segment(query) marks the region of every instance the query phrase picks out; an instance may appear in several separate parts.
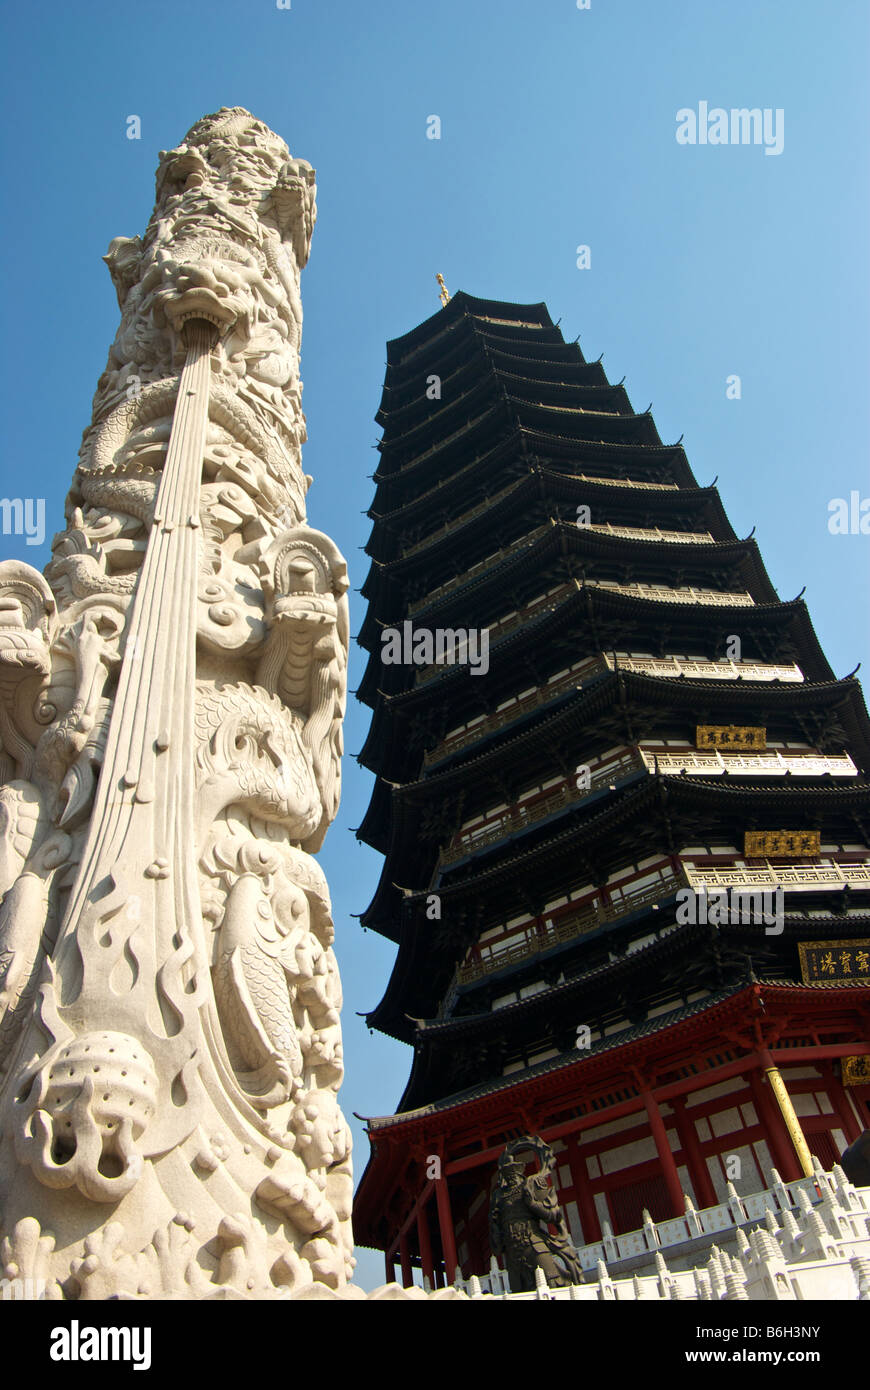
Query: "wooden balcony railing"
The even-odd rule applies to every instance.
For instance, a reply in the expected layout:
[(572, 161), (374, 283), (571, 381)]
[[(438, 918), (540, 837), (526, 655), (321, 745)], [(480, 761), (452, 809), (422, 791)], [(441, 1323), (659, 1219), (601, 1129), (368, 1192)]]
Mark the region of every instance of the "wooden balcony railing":
[(474, 518), (483, 514), (516, 489), (522, 480), (514, 479), (509, 485), (449, 521), (405, 549), (402, 558), (418, 553), (450, 532), (459, 529)]
[(570, 689), (578, 687), (583, 676), (605, 669), (605, 665), (600, 658), (590, 658), (587, 662), (534, 690), (506, 708), (485, 717), (473, 726), (448, 736), (433, 749), (424, 755), (424, 767), (446, 756), (450, 755), (475, 742), (483, 735), (495, 731), (512, 723), (530, 710), (547, 703)]
[(566, 806), (581, 802), (601, 786), (609, 785), (633, 772), (642, 770), (645, 765), (643, 759), (633, 751), (627, 751), (624, 755), (590, 771), (590, 787), (578, 787), (576, 778), (570, 777), (544, 794), (537, 796), (526, 806), (521, 802), (492, 821), (478, 827), (459, 832), (452, 842), (442, 850), (438, 861), (442, 865), (454, 862), (468, 854), (498, 841), (518, 830), (537, 823)]
[(511, 555), (521, 552), (524, 548), (529, 547), (547, 531), (552, 527), (548, 521), (510, 544), (491, 554), (462, 573), (450, 579), (409, 605), (408, 610), (410, 616), (436, 599), (464, 585), (471, 579), (479, 576), (493, 568)]
[(709, 867), (683, 862), (683, 873), (670, 875), (656, 884), (634, 892), (627, 891), (607, 904), (597, 897), (573, 911), (547, 923), (543, 930), (536, 929), (532, 923), (525, 934), (504, 947), (480, 959), (467, 961), (457, 967), (447, 998), (448, 1002), (455, 994), (456, 988), (534, 957), (560, 944), (571, 941), (609, 923), (615, 922), (646, 906), (652, 906), (674, 895), (680, 888), (688, 886), (696, 890), (730, 889), (763, 891), (778, 887), (788, 892), (813, 891), (817, 889), (870, 888), (870, 862), (837, 863), (826, 861), (811, 865), (778, 865)]
[[(488, 625), (490, 648), (493, 644), (493, 638), (498, 639), (520, 626), (529, 618), (536, 617), (545, 612), (554, 610), (566, 595), (579, 589), (579, 584), (574, 580), (558, 586), (551, 592), (539, 596), (512, 614)], [(416, 685), (422, 685), (442, 673), (448, 663), (434, 663), (419, 669), (416, 676)]]
[(632, 892), (628, 890), (617, 899), (608, 903), (597, 897), (573, 911), (548, 922), (543, 931), (532, 928), (527, 934), (487, 957), (466, 962), (458, 967), (454, 977), (455, 985), (467, 984), (506, 967), (529, 959), (557, 945), (571, 941), (609, 923), (615, 922), (646, 906), (652, 906), (672, 896), (687, 881), (681, 876), (673, 873), (654, 885)]
[[(709, 679), (763, 681), (779, 680), (798, 683), (803, 681), (802, 671), (795, 665), (725, 661), (719, 662), (694, 660), (681, 657), (654, 658), (621, 656), (616, 661), (610, 653), (588, 659), (505, 708), (485, 717), (471, 727), (449, 734), (434, 748), (424, 755), (424, 766), (428, 766), (473, 744), (481, 737), (511, 724), (536, 707), (546, 704), (571, 688), (580, 688), (584, 679), (604, 671), (619, 668), (623, 670), (673, 679), (682, 676), (691, 679)], [(444, 668), (438, 666), (423, 669), (433, 675)], [(514, 615), (520, 622), (529, 610), (524, 610), (522, 615)]]

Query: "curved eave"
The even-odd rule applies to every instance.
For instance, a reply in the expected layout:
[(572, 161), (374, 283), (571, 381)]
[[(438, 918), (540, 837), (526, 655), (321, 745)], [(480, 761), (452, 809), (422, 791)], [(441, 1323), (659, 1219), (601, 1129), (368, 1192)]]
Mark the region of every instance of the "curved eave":
[(513, 1074), (404, 1113), (366, 1118), (372, 1151), (354, 1200), (355, 1234), (358, 1244), (384, 1249), (385, 1230), (383, 1216), (398, 1188), (404, 1183), (413, 1154), (430, 1152), (431, 1141), (450, 1141), (451, 1135), (511, 1130), (524, 1108), (535, 1112), (545, 1100), (552, 1115), (583, 1102), (583, 1097), (612, 1088), (612, 1083), (631, 1075), (633, 1065), (643, 1066), (652, 1038), (657, 1057), (676, 1058), (688, 1052), (696, 1056), (705, 1043), (735, 1027), (739, 1028), (760, 1011), (796, 1011), (811, 1018), (854, 1021), (854, 1015), (867, 1007), (867, 990), (853, 988), (833, 989), (762, 982), (724, 990), (673, 1016), (662, 1016), (658, 1028), (630, 1038), (616, 1036), (598, 1051), (561, 1055), (520, 1074)]
[[(793, 818), (795, 828), (815, 823), (824, 828), (836, 815), (870, 809), (870, 787), (865, 783), (846, 787), (801, 783), (787, 786), (751, 783), (745, 786), (704, 779), (648, 773), (631, 781), (624, 789), (610, 795), (603, 810), (584, 815), (582, 801), (570, 815), (573, 821), (567, 828), (535, 838), (534, 826), (514, 833), (513, 841), (531, 846), (511, 854), (509, 839), (497, 862), (451, 884), (450, 878), (468, 869), (462, 860), (444, 872), (437, 890), (443, 902), (490, 894), (493, 917), (498, 912), (498, 893), (510, 895), (533, 874), (543, 870), (562, 871), (579, 849), (597, 860), (603, 871), (618, 867), (624, 856), (613, 848), (617, 832), (630, 824), (638, 824), (637, 839), (664, 854), (680, 851), (679, 841), (708, 827), (717, 834), (744, 829), (781, 829), (784, 816)], [(419, 890), (408, 898), (409, 909), (418, 908), (426, 890)], [(681, 811), (686, 821), (685, 830), (681, 830), (678, 817)]]
[[(648, 562), (650, 570), (643, 582), (665, 583), (669, 570), (679, 563), (685, 583), (700, 582), (712, 574), (726, 575), (729, 568), (740, 567), (741, 579), (759, 607), (777, 603), (778, 596), (769, 579), (754, 540), (705, 543), (694, 542), (678, 543), (661, 540), (627, 538), (594, 531), (550, 518), (547, 532), (530, 543), (515, 542), (518, 548), (481, 574), (418, 609), (414, 615), (415, 624), (423, 627), (431, 617), (445, 615), (448, 627), (450, 610), (466, 604), (470, 596), (478, 597), (492, 590), (500, 595), (516, 569), (528, 574), (531, 563), (570, 553), (617, 568), (628, 563), (634, 570), (642, 559)], [(385, 621), (388, 626), (400, 622), (404, 614), (394, 614)], [(371, 597), (374, 604), (383, 597), (381, 592)], [(596, 576), (594, 571), (586, 577), (591, 584)], [(462, 616), (467, 627), (467, 607)], [(383, 570), (378, 570), (377, 579), (383, 578)]]
[(374, 709), (380, 700), (386, 705), (390, 699), (394, 698), (410, 689), (409, 682), (412, 678), (412, 669), (398, 663), (386, 666), (379, 658), (379, 654), (376, 650), (370, 654), (362, 677), (355, 693), (358, 701)]
[(528, 379), (550, 381), (587, 387), (609, 387), (610, 383), (601, 362), (587, 363), (577, 342), (565, 343), (560, 334), (554, 338), (551, 333), (531, 340), (525, 331), (520, 338), (495, 331), (491, 325), (467, 315), (454, 324), (453, 330), (441, 334), (429, 353), (417, 353), (406, 365), (387, 364), (377, 420), (381, 424), (381, 415), (395, 417), (410, 404), (418, 402), (427, 378), (433, 371), (442, 377), (442, 392), (447, 379), (461, 371), (474, 359), (486, 358), (495, 366)]
[[(554, 993), (562, 986), (492, 1013), (470, 1016), (467, 1029), (452, 1028), (453, 1019), (417, 1029), (412, 1070), (397, 1112), (417, 1110), (431, 1099), (433, 1082), (437, 1087), (439, 1077), (438, 1058), (434, 1054), (434, 1037), (438, 1035), (442, 1052), (455, 1056), (458, 1049), (471, 1043), (491, 1044), (506, 1033), (517, 1039), (546, 1024), (546, 1005), (552, 1009), (570, 1007), (570, 1000), (555, 1000)], [(761, 980), (752, 983), (744, 979), (710, 993), (704, 998), (676, 1008), (672, 1012), (627, 1028), (598, 1041), (583, 1054), (587, 1060), (604, 1057), (617, 1048), (643, 1042), (661, 1033), (661, 1024), (673, 1027), (681, 1018), (702, 1016), (715, 1007), (718, 1001), (749, 988), (760, 988), (767, 999), (769, 990), (787, 990), (793, 1004), (796, 990), (812, 989), (817, 1000), (820, 987), (803, 985), (797, 981)], [(863, 1011), (870, 998), (870, 984), (856, 984), (844, 987), (851, 993), (847, 996), (858, 1011)], [(577, 1051), (573, 1048), (550, 1060), (555, 1064), (570, 1065)], [(511, 1081), (509, 1077), (493, 1079), (470, 1091), (500, 1089), (500, 1081)], [(443, 1095), (442, 1103), (453, 1104), (469, 1091)], [(538, 1010), (524, 1009), (523, 1005), (538, 1002)], [(510, 1021), (505, 1015), (514, 1008), (517, 1012)]]
[[(523, 364), (519, 358), (506, 365), (487, 352), (479, 341), (472, 338), (469, 344), (467, 360), (441, 379), (441, 397), (431, 401), (425, 394), (426, 378), (422, 379), (416, 394), (395, 410), (380, 409), (375, 419), (384, 431), (381, 446), (384, 455), (393, 450), (403, 453), (415, 445), (419, 448), (430, 437), (446, 436), (455, 429), (450, 417), (468, 411), (477, 396), (484, 394), (486, 387), (504, 393), (518, 403), (554, 410), (565, 408), (569, 413), (581, 409), (597, 416), (603, 414), (626, 419), (636, 417), (624, 386), (555, 380), (534, 371), (531, 361), (525, 373), (518, 370)], [(428, 377), (434, 364), (429, 362), (425, 369)], [(587, 370), (578, 362), (579, 370)]]
[[(601, 1011), (601, 1000), (615, 1001), (620, 986), (632, 976), (644, 977), (645, 982), (658, 980), (655, 967), (691, 959), (694, 963), (706, 946), (713, 961), (712, 943), (733, 943), (740, 947), (754, 948), (758, 957), (778, 955), (794, 972), (796, 984), (800, 966), (797, 944), (808, 941), (864, 938), (870, 928), (870, 911), (810, 919), (793, 914), (784, 914), (781, 934), (760, 938), (757, 923), (728, 924), (713, 928), (700, 924), (678, 926), (659, 939), (613, 961), (609, 961), (533, 995), (500, 1006), (495, 1011), (489, 1007), (443, 1019), (417, 1019), (415, 1037), (420, 1049), (455, 1049), (465, 1039), (492, 1040), (533, 1034), (566, 1010), (565, 1017), (587, 1018)], [(516, 981), (506, 972), (486, 978), (504, 992)], [(545, 961), (540, 955), (526, 966), (542, 970)], [(575, 1013), (575, 1008), (590, 995), (592, 1000)], [(471, 989), (465, 989), (464, 998), (472, 997)]]
[[(369, 771), (393, 781), (407, 780), (410, 775), (416, 775), (423, 756), (409, 749), (407, 737), (396, 721), (387, 715), (385, 702), (379, 699), (374, 704), (368, 732), (362, 748), (358, 755), (358, 762)], [(409, 771), (414, 764), (414, 773)]]
[(390, 841), (389, 827), (392, 820), (392, 804), (393, 788), (380, 777), (377, 777), (366, 812), (360, 825), (356, 831), (356, 838), (382, 854), (387, 854)]
[[(681, 444), (665, 446), (611, 444), (606, 442), (585, 443), (581, 451), (576, 443), (542, 431), (532, 431), (511, 419), (505, 432), (476, 458), (445, 476), (433, 468), (434, 483), (416, 492), (407, 488), (408, 474), (379, 478), (375, 472), (376, 493), (369, 514), (381, 525), (401, 525), (421, 514), (426, 517), (433, 502), (451, 494), (444, 490), (470, 484), (476, 486), (491, 473), (507, 453), (523, 462), (531, 460), (551, 466), (556, 472), (562, 463), (568, 471), (597, 467), (606, 469), (626, 468), (633, 481), (665, 481), (675, 483), (677, 488), (698, 489)], [(389, 499), (410, 491), (411, 495), (398, 501)], [(644, 473), (652, 470), (653, 479), (644, 478)]]
[[(603, 625), (609, 615), (626, 622), (634, 620), (641, 634), (667, 622), (674, 636), (671, 647), (697, 633), (699, 626), (734, 631), (733, 624), (738, 621), (742, 632), (764, 631), (767, 623), (787, 621), (797, 628), (798, 662), (807, 681), (824, 682), (836, 679), (822, 650), (802, 599), (748, 607), (693, 605), (655, 601), (579, 585), (555, 609), (537, 615), (490, 646), (490, 678), (497, 663), (511, 672), (526, 646), (535, 647), (550, 631), (562, 639), (568, 634), (567, 623), (592, 619)], [(403, 713), (450, 698), (469, 677), (465, 667), (448, 665), (435, 677), (390, 698), (389, 708)], [(602, 649), (611, 650), (610, 642)]]
[[(742, 545), (726, 517), (716, 489), (682, 489), (671, 492), (651, 492), (639, 497), (637, 489), (594, 483), (533, 465), (527, 474), (516, 479), (507, 491), (484, 511), (465, 521), (458, 515), (455, 524), (437, 534), (430, 543), (414, 547), (412, 552), (399, 553), (397, 533), (390, 532), (390, 544), (385, 544), (386, 536), (376, 536), (374, 527), (367, 551), (373, 559), (370, 571), (401, 584), (420, 571), (425, 572), (455, 551), (462, 557), (472, 536), (485, 537), (492, 527), (510, 520), (521, 525), (528, 519), (523, 503), (532, 498), (546, 505), (564, 501), (571, 505), (583, 500), (593, 504), (595, 517), (620, 525), (650, 526), (673, 521), (674, 513), (691, 523), (685, 527), (688, 539), (692, 524), (716, 530), (712, 545)], [(648, 543), (644, 538), (616, 538)], [(368, 577), (361, 592), (367, 592)], [(665, 525), (662, 529), (682, 529)], [(679, 542), (662, 542), (674, 546)]]
[[(617, 791), (597, 793), (545, 820), (519, 829), (497, 842), (443, 868), (436, 884), (429, 882), (435, 855), (434, 842), (424, 850), (419, 836), (401, 819), (391, 822), (389, 847), (375, 894), (362, 919), (364, 924), (396, 941), (400, 926), (396, 914), (404, 907), (405, 922), (424, 915), (427, 893), (437, 890), (445, 920), (449, 920), (449, 904), (487, 903), (487, 920), (496, 921), (541, 874), (557, 892), (567, 888), (569, 878), (576, 873), (578, 853), (604, 878), (624, 861), (619, 838), (631, 826), (636, 847), (643, 847), (643, 855), (679, 853), (682, 842), (693, 842), (699, 835), (726, 836), (738, 845), (744, 829), (780, 829), (788, 820), (794, 828), (814, 824), (830, 833), (837, 816), (847, 817), (852, 832), (852, 812), (870, 813), (870, 785), (839, 786), (806, 781), (785, 786), (753, 781), (739, 786), (717, 780), (639, 772), (627, 779)], [(396, 894), (397, 865), (404, 867), (404, 893)], [(437, 925), (429, 923), (428, 940), (438, 939)], [(413, 873), (422, 880), (417, 884), (407, 881)]]
[(779, 682), (748, 686), (734, 682), (709, 682), (680, 680), (627, 671), (610, 671), (557, 696), (550, 706), (538, 706), (516, 725), (492, 732), (485, 740), (455, 754), (449, 765), (415, 780), (393, 777), (403, 783), (398, 794), (400, 806), (467, 785), (477, 775), (483, 776), (505, 765), (516, 766), (525, 750), (561, 738), (571, 725), (591, 735), (597, 718), (620, 702), (622, 692), (637, 705), (665, 706), (687, 711), (694, 716), (690, 723), (697, 723), (698, 711), (720, 712), (723, 716), (739, 714), (743, 722), (761, 722), (761, 712), (775, 709), (784, 723), (791, 713), (842, 706), (849, 715), (850, 731), (855, 738), (847, 745), (862, 771), (870, 772), (870, 725), (857, 679), (819, 684)]
[(451, 298), (448, 303), (407, 333), (387, 341), (387, 360), (389, 365), (398, 365), (412, 352), (417, 351), (452, 322), (459, 322), (466, 314), (473, 317), (520, 320), (532, 326), (538, 325), (552, 329), (554, 325), (546, 305), (542, 302), (537, 304), (517, 304), (478, 298), (459, 289)]
[[(644, 469), (653, 465), (671, 465), (667, 480), (688, 488), (698, 487), (681, 445), (664, 445), (569, 438), (540, 428), (536, 429), (510, 418), (505, 406), (500, 422), (505, 430), (474, 462), (480, 474), (490, 467), (498, 451), (516, 443), (530, 456), (534, 454), (552, 463), (562, 459), (573, 468), (584, 468), (600, 463), (606, 467), (624, 466), (636, 481), (644, 481)], [(377, 486), (374, 507), (379, 517), (389, 519), (405, 515), (416, 504), (425, 512), (434, 492), (450, 486), (460, 477), (467, 478), (462, 459), (468, 454), (469, 434), (445, 447), (454, 453), (459, 466), (445, 473), (444, 466), (450, 462), (436, 453), (419, 462), (427, 464), (418, 474), (413, 464), (399, 473), (383, 476), (376, 471), (373, 476)], [(430, 475), (439, 481), (414, 493), (413, 486)], [(492, 426), (495, 414), (491, 413), (473, 427), (476, 432), (484, 425)], [(384, 499), (395, 493), (399, 496), (410, 493), (403, 501), (384, 505)], [(666, 470), (659, 466), (657, 474)], [(657, 476), (651, 480), (663, 480)]]

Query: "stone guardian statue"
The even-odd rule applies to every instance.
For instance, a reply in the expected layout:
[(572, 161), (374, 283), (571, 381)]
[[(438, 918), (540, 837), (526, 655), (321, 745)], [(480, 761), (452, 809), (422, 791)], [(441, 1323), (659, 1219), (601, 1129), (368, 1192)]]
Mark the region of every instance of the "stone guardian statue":
[[(496, 1183), (490, 1201), (490, 1239), (492, 1255), (504, 1259), (512, 1294), (535, 1291), (537, 1271), (541, 1270), (551, 1288), (583, 1284), (584, 1275), (555, 1192), (550, 1182), (550, 1175), (555, 1165), (555, 1158), (549, 1146), (537, 1136), (524, 1135), (508, 1144), (498, 1160)], [(525, 1170), (530, 1156), (536, 1157), (540, 1167), (528, 1177)]]

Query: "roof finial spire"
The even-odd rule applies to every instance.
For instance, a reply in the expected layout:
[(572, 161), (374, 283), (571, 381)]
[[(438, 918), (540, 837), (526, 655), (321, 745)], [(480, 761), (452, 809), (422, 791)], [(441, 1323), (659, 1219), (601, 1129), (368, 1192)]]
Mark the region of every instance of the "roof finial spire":
[(440, 297), (442, 306), (446, 306), (450, 299), (450, 295), (448, 291), (443, 277), (441, 273), (437, 273), (436, 278), (440, 287)]

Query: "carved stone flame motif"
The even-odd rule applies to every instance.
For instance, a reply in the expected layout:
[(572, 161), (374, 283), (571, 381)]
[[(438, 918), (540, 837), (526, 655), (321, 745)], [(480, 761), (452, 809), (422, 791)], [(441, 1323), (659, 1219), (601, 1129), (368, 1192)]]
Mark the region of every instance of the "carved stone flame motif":
[(156, 208), (143, 238), (115, 238), (106, 257), (121, 307), (121, 321), (99, 389), (46, 577), (20, 562), (0, 563), (0, 1274), (44, 1279), (51, 1297), (287, 1297), (318, 1283), (341, 1289), (352, 1273), (350, 1136), (336, 1099), (342, 1078), (341, 1001), (328, 887), (314, 857), (338, 808), (348, 638), (347, 569), (333, 542), (306, 522), (299, 350), (302, 319), (299, 285), (316, 217), (314, 171), (250, 113), (234, 107), (199, 120), (180, 147), (160, 155)]

